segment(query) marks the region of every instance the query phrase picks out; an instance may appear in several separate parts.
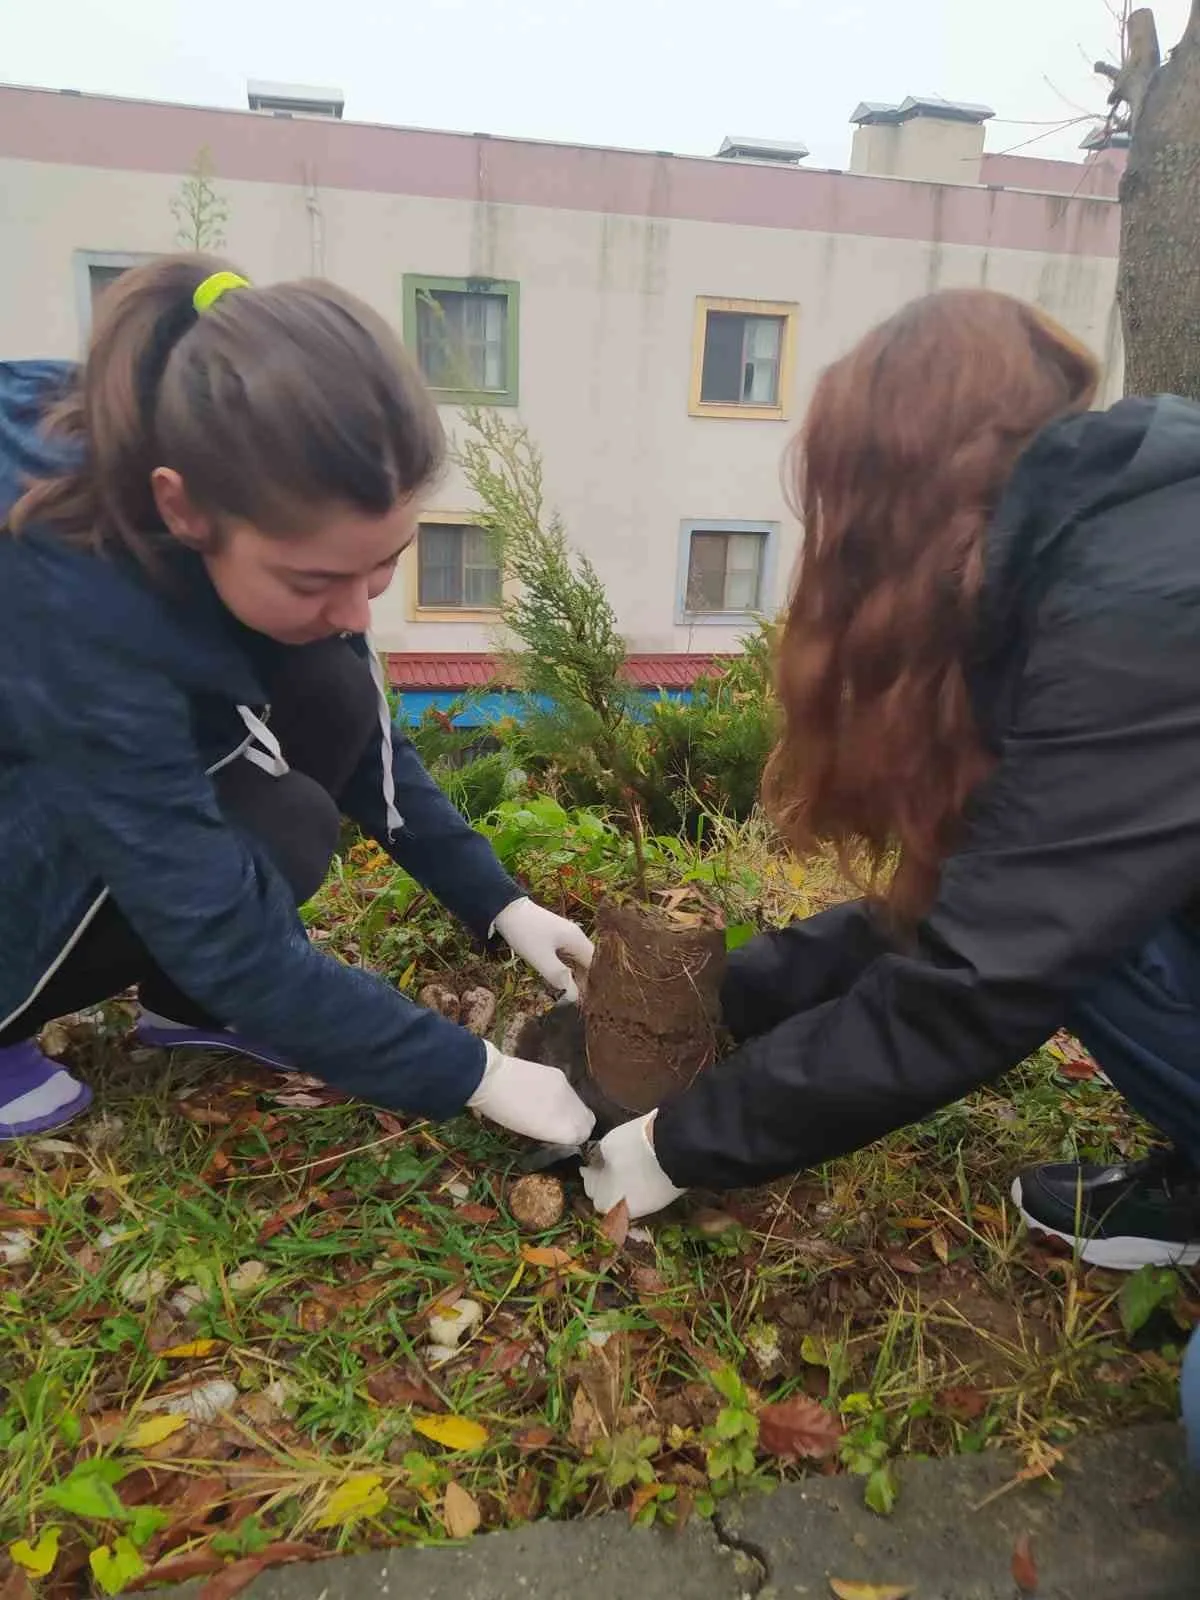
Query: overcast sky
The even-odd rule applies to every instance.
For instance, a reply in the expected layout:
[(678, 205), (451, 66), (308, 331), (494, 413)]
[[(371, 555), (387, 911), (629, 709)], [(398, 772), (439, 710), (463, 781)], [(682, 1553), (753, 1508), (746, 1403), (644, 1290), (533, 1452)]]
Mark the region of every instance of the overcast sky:
[[(439, 0), (50, 0), (42, 7), (0, 0), (0, 75), (9, 82), (209, 105), (244, 106), (247, 77), (334, 86), (344, 91), (349, 119), (711, 155), (727, 133), (805, 141), (814, 165), (842, 166), (849, 156), (849, 115), (860, 100), (896, 101), (911, 93), (982, 103), (995, 109), (988, 148), (1074, 159), (1084, 127), (1052, 126), (1104, 107), (1104, 87), (1090, 72), (1095, 57), (1116, 55), (1118, 0), (877, 0)], [(1189, 0), (1154, 0), (1164, 51), (1182, 31)]]

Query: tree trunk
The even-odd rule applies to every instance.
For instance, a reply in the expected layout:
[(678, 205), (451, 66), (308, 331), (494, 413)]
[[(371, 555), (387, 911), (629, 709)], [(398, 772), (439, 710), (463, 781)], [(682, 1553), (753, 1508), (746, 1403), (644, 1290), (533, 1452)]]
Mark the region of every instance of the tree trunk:
[(1170, 392), (1200, 400), (1200, 0), (1194, 0), (1183, 38), (1152, 80), (1134, 119), (1129, 161), (1121, 186), (1121, 233), (1118, 294), (1124, 336), (1126, 393), (1142, 395)]

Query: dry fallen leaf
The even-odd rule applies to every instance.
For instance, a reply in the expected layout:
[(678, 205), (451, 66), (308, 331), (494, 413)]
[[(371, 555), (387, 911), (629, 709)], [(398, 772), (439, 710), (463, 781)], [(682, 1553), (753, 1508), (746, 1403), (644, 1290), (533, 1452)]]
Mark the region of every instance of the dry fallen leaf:
[(378, 1404), (399, 1407), (418, 1405), (431, 1412), (444, 1410), (444, 1404), (429, 1387), (397, 1367), (380, 1367), (366, 1376), (365, 1385), (368, 1396)]
[(452, 1479), (446, 1486), (443, 1503), (443, 1523), (450, 1538), (463, 1539), (474, 1533), (481, 1523), (481, 1513), (474, 1497)]
[(492, 1222), (498, 1217), (499, 1213), (496, 1208), (482, 1204), (471, 1202), (467, 1202), (456, 1207), (456, 1215), (462, 1220), (481, 1225)]
[(148, 1397), (141, 1404), (141, 1409), (152, 1411), (168, 1411), (194, 1422), (205, 1424), (211, 1423), (234, 1406), (238, 1398), (238, 1390), (233, 1383), (225, 1379), (212, 1379), (195, 1385), (189, 1389), (175, 1390)]
[(1025, 1594), (1035, 1594), (1039, 1585), (1038, 1569), (1032, 1553), (1029, 1536), (1024, 1534), (1017, 1539), (1012, 1556), (1011, 1566), (1012, 1576), (1018, 1587)]
[(599, 1225), (599, 1231), (618, 1250), (625, 1244), (630, 1226), (630, 1216), (627, 1202), (623, 1197), (603, 1218)]
[(806, 1458), (820, 1459), (835, 1453), (840, 1443), (843, 1431), (839, 1420), (816, 1400), (804, 1395), (796, 1395), (780, 1403), (764, 1405), (758, 1413), (760, 1449), (784, 1459)]
[(436, 1443), (453, 1450), (472, 1450), (480, 1448), (488, 1439), (487, 1429), (473, 1420), (457, 1415), (421, 1417), (413, 1422), (414, 1430)]
[(126, 1448), (133, 1450), (147, 1449), (160, 1443), (189, 1426), (189, 1418), (185, 1415), (167, 1412), (150, 1417), (135, 1426), (124, 1441)]
[(523, 1452), (547, 1447), (554, 1442), (555, 1435), (552, 1429), (544, 1425), (534, 1425), (521, 1430), (513, 1436), (512, 1443)]
[(956, 1420), (965, 1422), (977, 1420), (987, 1410), (988, 1398), (986, 1394), (977, 1389), (969, 1387), (950, 1387), (939, 1392), (936, 1397), (937, 1404)]
[(562, 1270), (573, 1265), (572, 1257), (565, 1251), (557, 1247), (523, 1246), (521, 1252), (522, 1259), (530, 1265), (553, 1270)]
[(172, 1346), (159, 1352), (160, 1357), (167, 1359), (189, 1359), (207, 1357), (223, 1347), (223, 1341), (215, 1338), (203, 1338)]
[(949, 1261), (950, 1248), (946, 1233), (939, 1227), (934, 1229), (930, 1235), (930, 1243), (935, 1255), (942, 1265), (948, 1265)]
[(307, 1561), (321, 1558), (326, 1552), (316, 1547), (297, 1542), (279, 1541), (266, 1547), (257, 1554), (231, 1563), (214, 1574), (200, 1587), (197, 1600), (230, 1600), (263, 1571), (270, 1567), (296, 1561)]
[(322, 1511), (314, 1525), (320, 1529), (343, 1527), (376, 1514), (386, 1507), (388, 1498), (380, 1474), (361, 1472), (352, 1475), (336, 1486), (330, 1493)]
[(846, 1581), (830, 1577), (829, 1581), (831, 1592), (841, 1600), (906, 1600), (915, 1593), (912, 1585), (879, 1585)]

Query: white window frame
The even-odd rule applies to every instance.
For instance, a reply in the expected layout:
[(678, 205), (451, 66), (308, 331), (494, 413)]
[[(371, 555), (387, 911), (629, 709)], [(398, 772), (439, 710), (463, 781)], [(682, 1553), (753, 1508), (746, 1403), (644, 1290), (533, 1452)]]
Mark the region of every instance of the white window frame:
[[(773, 614), (776, 558), (780, 527), (779, 522), (718, 518), (685, 519), (680, 526), (677, 581), (676, 623), (687, 626), (717, 626), (734, 627)], [(695, 533), (754, 534), (763, 539), (758, 602), (755, 609), (709, 612), (688, 610), (688, 584), (692, 539)]]
[(77, 311), (81, 348), (85, 348), (90, 337), (92, 328), (92, 302), (90, 269), (94, 267), (125, 270), (156, 259), (155, 252), (136, 253), (130, 252), (96, 251), (79, 249), (73, 253), (73, 265)]

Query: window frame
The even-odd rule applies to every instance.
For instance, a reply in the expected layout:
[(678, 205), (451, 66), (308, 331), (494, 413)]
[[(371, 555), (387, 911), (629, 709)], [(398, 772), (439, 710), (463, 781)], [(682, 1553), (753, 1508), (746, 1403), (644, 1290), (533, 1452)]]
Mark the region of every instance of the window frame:
[[(684, 519), (680, 525), (677, 568), (676, 623), (683, 626), (713, 626), (736, 627), (773, 614), (775, 567), (780, 525), (777, 521), (711, 518)], [(688, 609), (688, 582), (690, 567), (692, 538), (696, 533), (753, 534), (762, 538), (758, 605), (748, 610), (694, 611)]]
[(452, 405), (515, 406), (519, 403), (519, 358), (520, 286), (518, 281), (478, 276), (457, 278), (405, 273), (403, 280), (403, 339), (414, 360), (419, 363), (418, 301), (421, 294), (453, 293), (504, 296), (507, 304), (505, 341), (506, 383), (504, 390), (486, 390), (428, 385), (436, 403)]
[(76, 249), (73, 253), (73, 269), (78, 323), (82, 346), (86, 347), (91, 334), (93, 321), (93, 307), (91, 289), (91, 267), (126, 270), (156, 259), (154, 252), (131, 252)]
[[(785, 421), (790, 417), (795, 360), (795, 341), (799, 310), (798, 303), (697, 296), (695, 307), (689, 401), (690, 416), (736, 420)], [(777, 404), (767, 405), (750, 403), (704, 402), (701, 397), (707, 326), (710, 312), (747, 316), (779, 318), (782, 322), (779, 358)]]
[[(420, 529), (426, 525), (469, 527), (479, 528), (478, 512), (460, 511), (422, 511), (418, 521), (417, 535), (402, 557), (407, 617), (410, 622), (425, 622), (495, 624), (501, 616), (502, 604), (495, 607), (481, 607), (423, 606), (420, 602)], [(505, 590), (503, 570), (500, 571), (502, 598)]]

